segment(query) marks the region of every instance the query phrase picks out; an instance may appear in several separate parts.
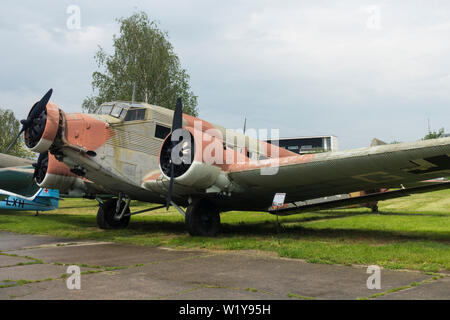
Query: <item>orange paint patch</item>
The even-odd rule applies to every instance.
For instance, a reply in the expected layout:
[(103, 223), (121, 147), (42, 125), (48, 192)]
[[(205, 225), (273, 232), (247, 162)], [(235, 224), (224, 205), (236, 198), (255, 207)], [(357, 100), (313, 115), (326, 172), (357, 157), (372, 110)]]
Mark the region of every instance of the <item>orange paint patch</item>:
[(66, 114), (66, 138), (69, 143), (78, 146), (84, 147), (85, 149), (94, 151), (107, 142), (114, 134), (107, 123), (86, 114), (76, 113)]
[(155, 174), (154, 174), (144, 179), (143, 182), (153, 181), (154, 180), (159, 179), (157, 178), (161, 176), (161, 173), (157, 173)]
[(64, 176), (68, 176), (77, 177), (76, 175), (72, 173), (68, 167), (62, 162), (58, 161), (55, 157), (55, 156), (49, 153), (48, 163), (47, 174), (52, 174)]
[(231, 172), (236, 172), (252, 170), (264, 168), (275, 167), (281, 167), (298, 164), (311, 162), (310, 161), (314, 158), (314, 154), (309, 154), (305, 155), (299, 155), (288, 157), (279, 158), (256, 161), (252, 161), (248, 163), (240, 164), (234, 164), (229, 166), (224, 170)]
[(55, 139), (58, 129), (59, 125), (59, 108), (54, 104), (49, 102), (46, 107), (47, 113), (47, 121), (45, 129), (43, 133), (42, 138), (47, 140), (52, 141)]

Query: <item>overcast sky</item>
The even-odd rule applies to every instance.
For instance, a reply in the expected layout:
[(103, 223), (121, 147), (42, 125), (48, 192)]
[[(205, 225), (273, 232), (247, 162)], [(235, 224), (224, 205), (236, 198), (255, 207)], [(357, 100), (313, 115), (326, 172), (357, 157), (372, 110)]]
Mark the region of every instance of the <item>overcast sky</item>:
[[(200, 118), (231, 128), (240, 128), (247, 117), (247, 128), (279, 128), (282, 137), (334, 134), (338, 137), (340, 150), (368, 146), (373, 136), (388, 142), (417, 140), (426, 134), (428, 117), (433, 131), (443, 127), (450, 132), (450, 3), (446, 1), (252, 1), (111, 1), (2, 1), (0, 16), (0, 107), (13, 109), (18, 118), (25, 117), (32, 105), (50, 88), (54, 89), (53, 102), (67, 112), (81, 111), (82, 100), (92, 93), (91, 76), (96, 67), (93, 57), (99, 45), (111, 53), (113, 34), (118, 34), (117, 18), (126, 17), (138, 10), (144, 11), (167, 32), (183, 66), (191, 77), (191, 87), (198, 98)], [(66, 12), (71, 4), (80, 8), (80, 29), (69, 29), (66, 22), (74, 15)]]

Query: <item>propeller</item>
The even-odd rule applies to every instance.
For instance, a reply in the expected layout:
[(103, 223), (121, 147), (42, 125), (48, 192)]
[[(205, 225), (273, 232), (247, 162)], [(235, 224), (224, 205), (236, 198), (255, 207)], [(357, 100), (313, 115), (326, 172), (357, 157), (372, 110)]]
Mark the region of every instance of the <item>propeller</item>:
[(39, 101), (34, 104), (29, 113), (27, 118), (20, 121), (22, 125), (21, 129), (16, 137), (8, 147), (5, 153), (8, 153), (13, 146), (15, 145), (21, 134), (32, 126), (32, 130), (28, 131), (31, 141), (39, 140), (42, 134), (45, 129), (46, 121), (47, 116), (45, 112), (46, 110), (46, 106), (49, 101), (52, 94), (53, 89), (50, 89)]
[(48, 152), (46, 152), (40, 154), (36, 163), (31, 164), (35, 169), (34, 171), (33, 178), (35, 178), (37, 183), (41, 183), (44, 179), (46, 175), (48, 167), (48, 163), (49, 159), (48, 156)]
[[(174, 180), (174, 168), (175, 166), (171, 158), (172, 149), (177, 145), (178, 141), (171, 140), (170, 144), (170, 148), (168, 149), (170, 160), (169, 159), (170, 165), (170, 179), (169, 188), (167, 196), (167, 200), (166, 209), (168, 210), (170, 206), (171, 202), (172, 192)], [(173, 118), (172, 127), (172, 133), (176, 130), (182, 128), (182, 108), (183, 110), (182, 102), (181, 98), (178, 98), (177, 100)], [(171, 136), (172, 139), (172, 134)]]

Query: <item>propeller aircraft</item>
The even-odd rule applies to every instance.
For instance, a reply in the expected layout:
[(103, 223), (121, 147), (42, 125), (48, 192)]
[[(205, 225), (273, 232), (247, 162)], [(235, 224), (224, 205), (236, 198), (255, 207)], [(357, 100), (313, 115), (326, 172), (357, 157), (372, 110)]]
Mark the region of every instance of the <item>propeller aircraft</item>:
[[(426, 183), (419, 182), (450, 175), (450, 138), (445, 138), (386, 145), (342, 151), (300, 155), (279, 147), (191, 116), (183, 113), (181, 99), (177, 100), (175, 111), (151, 104), (118, 101), (102, 104), (94, 114), (66, 113), (50, 100), (52, 92), (51, 88), (31, 109), (26, 120), (21, 120), (26, 145), (30, 150), (40, 154), (34, 169), (34, 176), (38, 187), (59, 189), (63, 193), (67, 190), (78, 190), (94, 194), (101, 193), (115, 195), (105, 201), (101, 201), (97, 215), (98, 227), (105, 229), (127, 227), (132, 215), (157, 208), (173, 206), (184, 215), (188, 232), (192, 235), (215, 236), (220, 232), (220, 213), (233, 210), (262, 211), (279, 215), (285, 215), (326, 208), (341, 207), (358, 203), (367, 203), (450, 187), (450, 182)], [(139, 200), (162, 205), (151, 209), (130, 213), (130, 200)], [(360, 190), (382, 190), (390, 190), (341, 199), (326, 200), (330, 196), (354, 192)], [(286, 193), (285, 206), (272, 208), (273, 195), (279, 192)]]
[(58, 190), (44, 188), (40, 188), (33, 196), (27, 197), (4, 190), (0, 189), (0, 210), (13, 210), (28, 211), (30, 210), (38, 212), (41, 211), (47, 211), (57, 209), (59, 204), (59, 194)]

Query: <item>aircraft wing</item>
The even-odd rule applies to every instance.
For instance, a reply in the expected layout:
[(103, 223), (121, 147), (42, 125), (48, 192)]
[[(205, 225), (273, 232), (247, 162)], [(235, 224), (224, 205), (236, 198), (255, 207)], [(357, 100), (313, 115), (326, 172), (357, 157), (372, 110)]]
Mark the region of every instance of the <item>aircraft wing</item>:
[(19, 166), (15, 167), (1, 168), (0, 171), (0, 189), (8, 190), (10, 192), (24, 195), (28, 197), (35, 194), (39, 188), (35, 183), (33, 177), (34, 168), (31, 166)]
[(22, 158), (6, 154), (0, 153), (0, 168), (3, 168), (17, 166), (25, 166), (30, 165), (35, 161), (31, 160)]
[(33, 195), (29, 197), (19, 194), (14, 193), (6, 190), (0, 189), (0, 195), (5, 198), (10, 197), (14, 197), (21, 198), (28, 201), (33, 201), (38, 196), (42, 189), (40, 189)]
[[(303, 155), (258, 161), (252, 163), (232, 165), (229, 169), (229, 179), (246, 189), (246, 197), (249, 203), (255, 203), (254, 198), (267, 198), (267, 205), (271, 207), (271, 201), (275, 192), (286, 192), (286, 202), (293, 202), (358, 191), (382, 188), (389, 188), (412, 187), (421, 181), (450, 175), (450, 138), (435, 139), (405, 143), (378, 146), (345, 151)], [(274, 174), (267, 174), (272, 170)]]
[(406, 197), (415, 194), (447, 189), (450, 188), (450, 181), (442, 182), (414, 187), (389, 191), (384, 192), (380, 192), (354, 197), (344, 197), (344, 195), (340, 195), (327, 199), (328, 197), (292, 203), (282, 207), (283, 208), (275, 208), (273, 207), (269, 209), (270, 213), (281, 215), (286, 215), (295, 214), (307, 211), (311, 211), (335, 208), (340, 208), (356, 204), (380, 201), (401, 197)]

